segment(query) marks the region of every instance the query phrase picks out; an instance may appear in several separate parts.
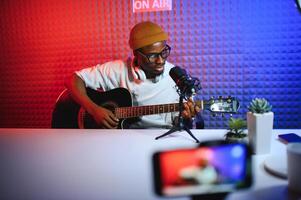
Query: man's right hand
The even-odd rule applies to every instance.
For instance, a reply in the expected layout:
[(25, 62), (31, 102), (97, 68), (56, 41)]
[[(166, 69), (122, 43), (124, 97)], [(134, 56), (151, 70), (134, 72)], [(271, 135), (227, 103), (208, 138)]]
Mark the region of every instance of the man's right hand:
[(94, 118), (95, 121), (100, 127), (101, 128), (113, 129), (118, 127), (118, 125), (119, 119), (115, 117), (115, 115), (109, 110), (105, 108), (99, 106), (95, 108), (92, 113), (91, 113)]
[(103, 107), (101, 107), (94, 103), (87, 95), (85, 84), (81, 78), (79, 77), (74, 73), (70, 78), (66, 80), (65, 85), (68, 90), (75, 101), (79, 104), (90, 114), (94, 117), (94, 119), (101, 129), (102, 128), (106, 128), (110, 129), (117, 128), (118, 124), (118, 120), (119, 121), (111, 111)]

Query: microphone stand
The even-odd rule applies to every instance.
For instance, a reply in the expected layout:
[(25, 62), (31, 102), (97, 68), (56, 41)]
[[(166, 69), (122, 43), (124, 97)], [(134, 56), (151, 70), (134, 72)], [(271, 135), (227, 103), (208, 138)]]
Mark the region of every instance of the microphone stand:
[(173, 126), (170, 130), (163, 134), (155, 138), (156, 140), (158, 139), (166, 136), (169, 135), (174, 132), (179, 131), (185, 130), (196, 142), (197, 143), (199, 143), (199, 140), (194, 136), (190, 130), (184, 123), (182, 114), (183, 110), (183, 100), (185, 96), (185, 92), (180, 92), (179, 105), (179, 112), (178, 123), (174, 125)]

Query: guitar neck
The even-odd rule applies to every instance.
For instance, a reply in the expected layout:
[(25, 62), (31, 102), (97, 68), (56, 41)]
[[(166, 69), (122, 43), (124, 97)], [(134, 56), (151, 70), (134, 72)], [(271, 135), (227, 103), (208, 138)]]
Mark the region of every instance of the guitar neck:
[[(159, 114), (164, 113), (175, 112), (179, 111), (179, 103), (173, 103), (171, 104), (167, 104), (153, 105), (143, 106), (125, 107), (121, 107), (115, 108), (115, 114), (117, 118), (121, 119), (137, 117), (145, 115)], [(201, 101), (197, 104), (200, 104), (201, 109), (203, 109), (203, 101)]]

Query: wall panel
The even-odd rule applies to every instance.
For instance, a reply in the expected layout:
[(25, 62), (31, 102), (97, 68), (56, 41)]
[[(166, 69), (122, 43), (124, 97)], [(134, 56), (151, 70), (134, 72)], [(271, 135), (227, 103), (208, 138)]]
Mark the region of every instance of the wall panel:
[[(135, 23), (145, 20), (149, 20), (160, 23), (170, 34), (170, 38), (168, 42), (172, 47), (171, 61), (177, 65), (184, 67), (194, 76), (200, 78), (203, 88), (200, 92), (200, 98), (206, 99), (212, 96), (236, 96), (241, 102), (242, 108), (237, 116), (245, 117), (246, 107), (251, 99), (255, 97), (264, 97), (271, 101), (275, 114), (275, 128), (301, 128), (301, 83), (300, 79), (301, 69), (301, 14), (295, 6), (295, 0), (277, 0), (273, 1), (263, 0), (246, 1), (242, 0), (173, 0), (173, 11), (138, 13), (132, 13), (131, 1), (127, 0), (80, 0), (76, 1), (66, 0), (3, 0), (0, 4), (0, 66), (1, 70), (0, 79), (0, 127), (21, 127), (50, 128), (51, 113), (55, 100), (64, 87), (64, 79), (75, 70), (114, 59), (126, 59), (131, 53), (127, 42), (130, 29)], [(203, 112), (207, 128), (224, 128), (228, 118), (213, 117), (207, 112)]]

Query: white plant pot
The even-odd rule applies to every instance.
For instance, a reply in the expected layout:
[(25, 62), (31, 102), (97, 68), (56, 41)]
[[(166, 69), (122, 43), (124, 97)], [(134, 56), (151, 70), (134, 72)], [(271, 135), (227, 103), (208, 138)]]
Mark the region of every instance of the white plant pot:
[(248, 112), (247, 115), (247, 124), (248, 130), (249, 142), (252, 147), (255, 154), (266, 154), (270, 153), (271, 143), (271, 141), (273, 126), (274, 113), (272, 112), (265, 113), (261, 114)]

